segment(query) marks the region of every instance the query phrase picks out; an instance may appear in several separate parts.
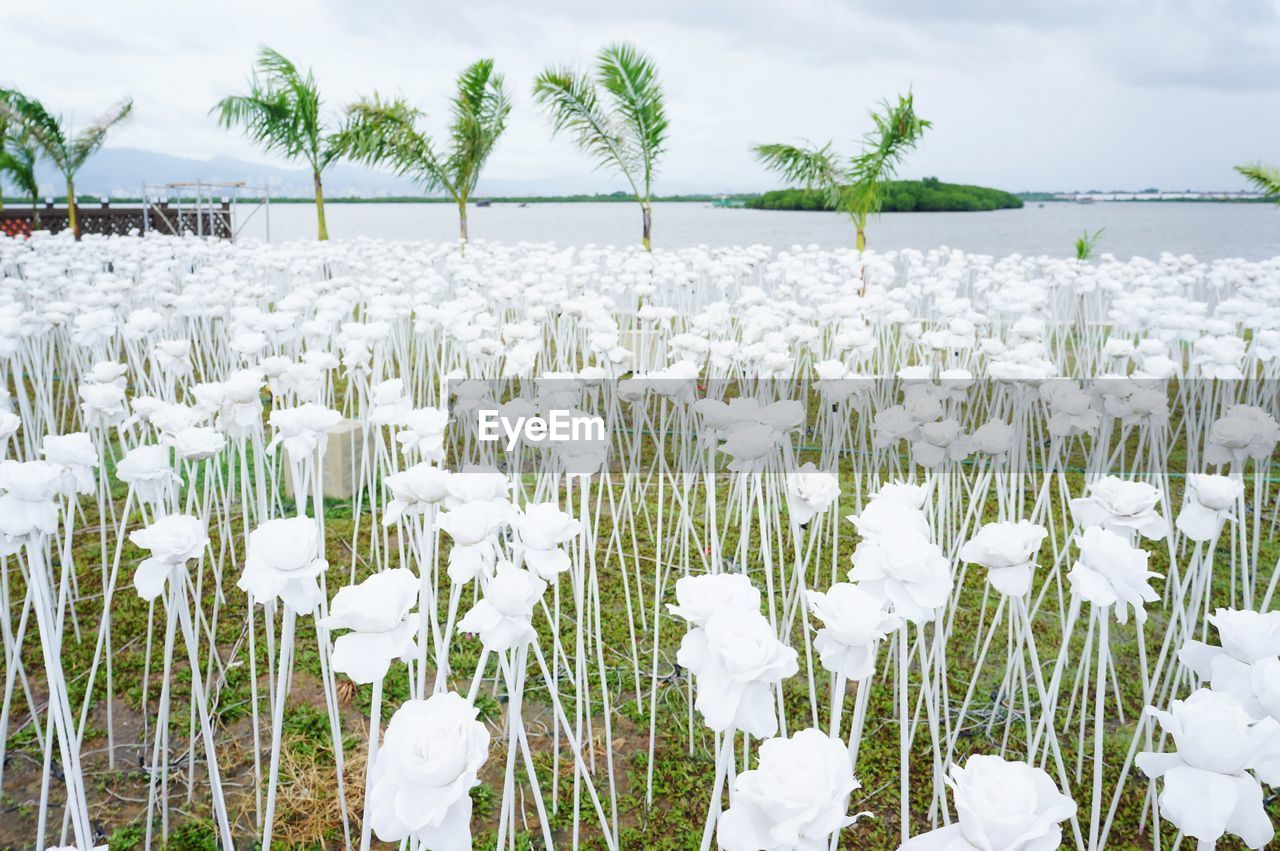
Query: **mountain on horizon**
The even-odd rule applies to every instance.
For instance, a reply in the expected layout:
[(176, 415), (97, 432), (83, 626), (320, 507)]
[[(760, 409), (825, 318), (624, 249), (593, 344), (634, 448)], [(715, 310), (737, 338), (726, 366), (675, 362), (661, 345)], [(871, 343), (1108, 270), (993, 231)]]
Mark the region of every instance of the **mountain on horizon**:
[[(309, 197), (314, 192), (309, 170), (278, 167), (223, 155), (205, 159), (186, 158), (142, 149), (121, 147), (103, 149), (89, 159), (76, 178), (77, 192), (108, 197), (140, 197), (144, 185), (156, 187), (169, 183), (192, 182), (245, 182), (256, 187), (267, 185), (272, 197)], [(326, 197), (369, 197), (420, 196), (425, 193), (413, 181), (360, 166), (338, 163), (325, 174), (324, 186)], [(626, 187), (603, 174), (589, 173), (573, 178), (481, 179), (477, 195), (522, 196), (615, 192)], [(37, 170), (42, 195), (61, 195), (64, 191), (61, 176), (45, 163)], [(705, 193), (710, 195), (726, 190), (675, 181), (662, 185), (663, 194)]]

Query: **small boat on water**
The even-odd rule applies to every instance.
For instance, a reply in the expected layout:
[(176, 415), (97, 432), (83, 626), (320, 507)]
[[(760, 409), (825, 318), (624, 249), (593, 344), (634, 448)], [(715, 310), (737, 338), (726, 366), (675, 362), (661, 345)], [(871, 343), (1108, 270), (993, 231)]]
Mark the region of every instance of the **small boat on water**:
[(492, 200), (481, 200), (476, 202), (476, 207), (490, 207), (492, 204)]

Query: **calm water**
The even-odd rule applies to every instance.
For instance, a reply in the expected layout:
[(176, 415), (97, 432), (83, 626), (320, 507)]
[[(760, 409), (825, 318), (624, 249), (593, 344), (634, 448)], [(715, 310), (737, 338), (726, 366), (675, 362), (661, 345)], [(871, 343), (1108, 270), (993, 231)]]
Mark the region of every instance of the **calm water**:
[[(870, 246), (883, 250), (909, 247), (925, 250), (944, 245), (969, 251), (1002, 256), (1010, 253), (1064, 255), (1073, 253), (1073, 240), (1086, 229), (1106, 228), (1098, 248), (1124, 259), (1134, 255), (1156, 257), (1162, 252), (1189, 253), (1203, 259), (1237, 256), (1255, 260), (1280, 255), (1280, 209), (1265, 204), (1162, 203), (1097, 203), (1090, 205), (1057, 202), (986, 213), (892, 213), (875, 219), (867, 230)], [(854, 232), (846, 217), (834, 213), (765, 211), (715, 208), (702, 203), (666, 203), (654, 205), (654, 242), (657, 247), (719, 246), (764, 243), (780, 249), (796, 244), (833, 248), (852, 245)], [(638, 243), (641, 213), (633, 203), (497, 205), (470, 210), (471, 238), (502, 241), (549, 241), (563, 245)], [(457, 238), (456, 208), (446, 204), (330, 204), (326, 210), (331, 237), (338, 240), (363, 236), (438, 241)], [(272, 242), (315, 236), (314, 209), (307, 204), (275, 204), (269, 213)], [(241, 237), (265, 238), (264, 216), (260, 210), (245, 225)]]

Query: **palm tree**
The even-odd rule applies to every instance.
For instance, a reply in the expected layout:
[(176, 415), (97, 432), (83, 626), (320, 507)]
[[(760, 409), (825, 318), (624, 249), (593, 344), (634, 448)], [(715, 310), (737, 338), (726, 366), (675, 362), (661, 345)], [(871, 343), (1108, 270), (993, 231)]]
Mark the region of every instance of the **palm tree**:
[(856, 227), (856, 247), (860, 252), (866, 248), (865, 230), (868, 218), (880, 210), (885, 186), (891, 180), (908, 152), (914, 148), (931, 122), (917, 117), (914, 108), (913, 95), (909, 92), (904, 96), (899, 95), (897, 105), (882, 101), (882, 112), (871, 111), (874, 129), (864, 136), (862, 152), (850, 158), (847, 165), (842, 165), (830, 142), (818, 149), (781, 144), (764, 144), (753, 147), (756, 158), (768, 168), (781, 174), (786, 180), (803, 184), (806, 188), (819, 189), (825, 194), (829, 205), (850, 215)]
[(665, 151), (669, 123), (665, 109), (663, 93), (653, 61), (629, 44), (619, 43), (604, 47), (597, 56), (594, 80), (587, 75), (565, 67), (545, 69), (534, 82), (534, 98), (550, 115), (554, 134), (570, 133), (576, 145), (596, 163), (597, 168), (610, 168), (625, 177), (642, 211), (642, 241), (646, 250), (651, 250), (652, 224), (652, 186), (658, 160)]
[(66, 183), (69, 228), (78, 239), (80, 235), (74, 184), (75, 176), (84, 164), (103, 144), (109, 131), (128, 117), (132, 109), (132, 100), (127, 98), (118, 103), (83, 130), (74, 133), (69, 122), (52, 114), (37, 100), (14, 90), (0, 90), (0, 109), (12, 123), (19, 127), (19, 135), (29, 140), (61, 173)]
[(401, 99), (385, 100), (375, 94), (349, 106), (347, 123), (336, 137), (336, 146), (346, 155), (359, 162), (390, 167), (396, 174), (412, 178), (430, 192), (444, 192), (457, 204), (461, 242), (468, 241), (467, 204), (476, 187), (483, 168), (505, 128), (512, 101), (501, 74), (494, 73), (492, 59), (482, 59), (465, 68), (457, 79), (457, 95), (452, 99), (451, 148), (445, 157), (437, 151), (431, 137), (416, 127), (422, 112)]
[(321, 113), (322, 101), (312, 72), (301, 73), (293, 63), (275, 50), (265, 46), (260, 49), (259, 57), (250, 79), (248, 94), (223, 97), (210, 112), (217, 112), (219, 123), (224, 127), (242, 126), (246, 135), (268, 152), (280, 155), (290, 160), (303, 159), (312, 170), (319, 240), (328, 240), (328, 234), (325, 217), (322, 175), (336, 160), (340, 153), (334, 142), (334, 134), (323, 126)]
[(1234, 166), (1236, 171), (1247, 178), (1250, 183), (1267, 197), (1275, 197), (1280, 204), (1280, 169), (1259, 163)]

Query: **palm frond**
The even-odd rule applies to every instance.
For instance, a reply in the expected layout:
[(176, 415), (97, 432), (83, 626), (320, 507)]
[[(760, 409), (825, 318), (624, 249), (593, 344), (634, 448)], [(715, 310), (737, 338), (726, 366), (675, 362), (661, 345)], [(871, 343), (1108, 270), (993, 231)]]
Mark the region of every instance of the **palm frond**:
[(346, 157), (365, 164), (386, 167), (397, 175), (410, 177), (430, 190), (443, 189), (453, 195), (454, 188), (434, 150), (431, 138), (417, 128), (416, 124), (422, 113), (401, 98), (384, 99), (376, 94), (348, 106), (346, 123), (334, 137), (334, 145)]
[(648, 196), (657, 159), (664, 153), (669, 125), (662, 92), (654, 62), (630, 44), (618, 43), (603, 48), (598, 56), (597, 67), (601, 86), (613, 99), (616, 112), (629, 127), (643, 173), (645, 190)]
[(9, 116), (10, 121), (21, 129), (60, 172), (66, 174), (70, 161), (70, 149), (60, 119), (48, 111), (41, 102), (12, 89), (0, 90), (0, 110)]
[(482, 169), (505, 129), (512, 104), (511, 97), (502, 75), (495, 73), (492, 59), (482, 59), (469, 66), (459, 75), (457, 83), (458, 91), (452, 101), (453, 121), (451, 126), (452, 150), (445, 166), (458, 190), (467, 195), (475, 188)]
[(913, 93), (899, 97), (896, 105), (884, 100), (881, 113), (871, 112), (874, 129), (864, 136), (863, 152), (852, 158), (850, 170), (850, 186), (847, 194), (849, 203), (863, 215), (878, 212), (882, 201), (882, 186), (893, 177), (906, 154), (914, 148), (931, 123), (915, 114)]
[(304, 75), (288, 58), (268, 47), (262, 47), (250, 78), (248, 94), (224, 97), (214, 107), (219, 123), (226, 128), (241, 127), (249, 138), (269, 152), (279, 154), (288, 159), (304, 158), (316, 172), (323, 172), (340, 153), (324, 131), (321, 112), (322, 102), (314, 75), (309, 69)]
[[(1242, 175), (1259, 191), (1268, 197), (1280, 195), (1280, 169), (1258, 162), (1253, 164), (1248, 164), (1235, 166), (1235, 171)], [(1280, 196), (1277, 200), (1280, 204)]]
[(576, 145), (594, 161), (597, 168), (614, 167), (625, 177), (638, 197), (636, 152), (630, 149), (614, 120), (601, 106), (597, 88), (590, 78), (567, 68), (547, 68), (536, 78), (533, 93), (535, 102), (544, 108), (550, 115), (554, 134), (569, 134)]
[(37, 154), (36, 149), (28, 144), (23, 144), (21, 140), (10, 138), (0, 152), (0, 174), (5, 174), (15, 186), (34, 200), (39, 196), (39, 188), (35, 170)]
[(756, 144), (752, 149), (757, 160), (768, 169), (777, 173), (788, 183), (798, 184), (807, 189), (820, 189), (830, 194), (845, 179), (837, 164), (834, 151), (830, 143), (818, 148), (807, 148), (784, 144)]
[(131, 113), (133, 104), (132, 99), (125, 98), (100, 116), (85, 129), (76, 134), (70, 145), (70, 160), (74, 170), (78, 170), (90, 156), (100, 148), (110, 130), (128, 118)]

